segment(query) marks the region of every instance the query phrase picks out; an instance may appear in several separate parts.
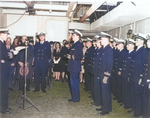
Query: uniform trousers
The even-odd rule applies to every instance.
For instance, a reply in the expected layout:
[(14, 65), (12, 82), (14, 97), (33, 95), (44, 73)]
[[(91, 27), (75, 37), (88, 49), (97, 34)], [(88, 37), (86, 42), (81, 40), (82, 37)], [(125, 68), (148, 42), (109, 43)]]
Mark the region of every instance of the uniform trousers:
[(136, 115), (142, 115), (143, 113), (143, 86), (138, 84), (138, 82), (134, 82), (134, 86), (135, 100), (135, 107), (134, 111)]
[(13, 78), (14, 74), (15, 66), (10, 66), (8, 78), (9, 78), (9, 88), (13, 88)]
[(91, 83), (90, 87), (91, 85), (91, 90), (90, 88), (91, 92), (91, 95), (94, 101), (94, 76), (91, 74), (89, 74), (90, 79)]
[(1, 112), (5, 112), (5, 111), (8, 107), (8, 73), (6, 72), (1, 72), (0, 75), (0, 110)]
[(104, 112), (111, 112), (112, 110), (112, 102), (111, 97), (110, 84), (109, 79), (108, 79), (106, 84), (104, 83), (103, 82), (103, 78), (101, 79), (101, 83), (102, 97), (102, 108)]
[(90, 75), (85, 69), (85, 88), (87, 91), (91, 91), (91, 82)]
[(134, 112), (135, 106), (135, 96), (134, 87), (134, 83), (131, 79), (130, 83), (131, 81), (131, 108)]
[(101, 96), (102, 98), (101, 91), (101, 85), (100, 78), (99, 80), (97, 76), (94, 76), (94, 103), (97, 105), (102, 105), (102, 99)]
[(35, 83), (35, 90), (39, 91), (40, 89), (40, 82), (41, 84), (41, 90), (45, 90), (46, 86), (46, 78), (48, 74), (48, 65), (43, 64), (45, 65), (41, 64), (35, 64), (35, 69), (34, 67), (35, 71), (34, 69)]
[(80, 97), (79, 86), (79, 72), (70, 72), (70, 81), (71, 91), (71, 95), (73, 102), (79, 102), (80, 101)]
[(122, 102), (122, 79), (118, 74), (117, 81), (118, 84), (117, 85), (117, 100), (120, 102)]
[(144, 91), (143, 96), (143, 118), (150, 118), (150, 90), (148, 86), (149, 85), (144, 85), (144, 89), (143, 93)]

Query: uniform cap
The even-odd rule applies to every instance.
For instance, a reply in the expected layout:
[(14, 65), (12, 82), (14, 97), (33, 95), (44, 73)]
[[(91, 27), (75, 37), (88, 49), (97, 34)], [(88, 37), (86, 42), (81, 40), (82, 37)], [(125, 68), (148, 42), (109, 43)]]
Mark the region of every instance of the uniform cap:
[(3, 33), (10, 34), (9, 31), (9, 29), (6, 29), (2, 28), (1, 30), (0, 28), (0, 33)]
[(121, 43), (125, 44), (126, 41), (122, 39), (118, 39), (117, 44), (121, 44)]
[(101, 37), (98, 35), (93, 36), (97, 39)]
[(111, 38), (112, 36), (111, 35), (104, 32), (100, 32), (100, 37)]
[(134, 40), (130, 38), (127, 39), (127, 44), (135, 44), (135, 40)]
[(87, 37), (87, 41), (91, 41), (93, 40)]
[(44, 32), (40, 32), (39, 35), (40, 36), (45, 36), (45, 33)]
[(81, 32), (77, 30), (73, 30), (75, 31), (72, 33), (80, 35), (82, 37), (83, 36)]
[(115, 42), (118, 42), (119, 39), (114, 37), (115, 38), (113, 38)]
[(145, 34), (139, 33), (135, 34), (133, 35), (135, 35), (135, 39), (147, 40), (145, 39), (147, 39)]

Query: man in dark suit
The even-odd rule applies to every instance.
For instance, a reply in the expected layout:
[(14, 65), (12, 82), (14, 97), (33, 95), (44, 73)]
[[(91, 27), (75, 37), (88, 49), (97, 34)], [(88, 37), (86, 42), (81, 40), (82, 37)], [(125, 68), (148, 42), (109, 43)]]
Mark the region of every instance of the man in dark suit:
[(80, 100), (79, 84), (79, 73), (81, 70), (81, 59), (83, 58), (83, 54), (82, 50), (83, 48), (83, 44), (79, 41), (82, 36), (81, 32), (77, 30), (74, 30), (72, 37), (72, 38), (74, 42), (74, 43), (71, 48), (67, 57), (69, 60), (67, 68), (67, 71), (71, 72), (70, 73), (70, 78), (71, 94), (71, 99), (68, 100), (68, 102), (79, 102)]
[(103, 111), (98, 114), (100, 115), (105, 115), (112, 111), (111, 93), (110, 88), (110, 83), (109, 78), (112, 70), (113, 64), (113, 51), (109, 44), (109, 43), (111, 36), (109, 34), (102, 32), (100, 33), (101, 39), (101, 44), (103, 47), (101, 54), (99, 58), (99, 62), (97, 75), (101, 82), (101, 86), (102, 98), (102, 108), (99, 109), (99, 111)]
[(15, 56), (18, 52), (19, 51), (8, 52), (5, 43), (4, 45), (4, 40), (5, 42), (9, 33), (7, 32), (10, 30), (6, 29), (0, 29), (0, 112), (6, 114), (6, 113), (10, 113), (10, 110), (12, 109), (8, 108), (8, 83), (9, 67), (9, 59), (12, 59), (15, 53)]
[(143, 88), (141, 84), (140, 74), (144, 73), (143, 72), (144, 65), (146, 61), (147, 55), (148, 57), (148, 52), (144, 47), (144, 42), (146, 38), (147, 37), (143, 34), (140, 33), (135, 35), (136, 40), (136, 44), (137, 48), (133, 57), (133, 59), (131, 65), (131, 71), (130, 69), (131, 73), (130, 77), (131, 85), (131, 92), (132, 108), (133, 112), (134, 110), (134, 115), (132, 116), (137, 117), (138, 117), (142, 115), (143, 113)]
[(43, 93), (46, 93), (46, 89), (45, 91), (46, 85), (46, 78), (48, 74), (49, 60), (50, 62), (51, 56), (51, 47), (49, 43), (45, 41), (45, 33), (42, 32), (39, 34), (40, 42), (36, 43), (34, 49), (34, 67), (35, 71), (34, 69), (35, 73), (34, 71), (35, 81), (35, 90), (32, 92), (36, 92), (40, 90), (40, 78), (41, 80), (41, 91), (42, 89)]

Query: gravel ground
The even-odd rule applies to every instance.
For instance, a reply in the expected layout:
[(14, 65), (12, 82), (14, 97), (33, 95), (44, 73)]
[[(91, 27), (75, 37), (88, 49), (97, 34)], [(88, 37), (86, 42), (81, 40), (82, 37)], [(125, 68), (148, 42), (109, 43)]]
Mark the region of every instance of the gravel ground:
[[(132, 116), (131, 114), (127, 113), (127, 110), (122, 107), (118, 104), (117, 105), (117, 101), (112, 101), (113, 106), (113, 110), (109, 115), (101, 116), (97, 115), (98, 112), (94, 109), (98, 108), (91, 105), (92, 100), (89, 97), (89, 93), (84, 91), (83, 92), (84, 84), (82, 83), (80, 83), (80, 95), (81, 99), (79, 103), (68, 103), (68, 99), (72, 96), (70, 96), (70, 91), (67, 83), (65, 83), (57, 82), (53, 81), (53, 87), (50, 89), (45, 93), (41, 92), (43, 91), (35, 92), (37, 93), (32, 92), (33, 88), (32, 90), (27, 92), (27, 95), (30, 99), (40, 111), (40, 112), (35, 108), (33, 106), (27, 109), (26, 109), (19, 108), (19, 104), (21, 101), (21, 97), (18, 101), (18, 103), (16, 103), (17, 96), (19, 95), (19, 91), (9, 91), (9, 107), (12, 108), (11, 113), (9, 114), (0, 114), (1, 118), (101, 118), (131, 118)], [(25, 108), (26, 108), (31, 105), (27, 102), (27, 103), (25, 106)]]

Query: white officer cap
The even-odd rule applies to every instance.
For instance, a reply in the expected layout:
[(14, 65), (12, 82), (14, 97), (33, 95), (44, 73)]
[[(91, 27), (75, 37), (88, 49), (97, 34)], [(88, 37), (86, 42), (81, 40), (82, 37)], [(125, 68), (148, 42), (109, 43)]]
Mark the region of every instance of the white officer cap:
[(122, 39), (118, 39), (117, 44), (122, 44), (120, 43), (125, 44), (126, 41)]
[(113, 40), (114, 38), (114, 42), (116, 42), (120, 39), (114, 37)]
[(75, 29), (73, 33), (74, 34), (80, 35), (81, 38), (83, 36), (81, 32)]
[(87, 41), (91, 41), (93, 40), (87, 37)]
[(10, 34), (9, 31), (9, 29), (4, 28), (0, 28), (0, 33), (3, 33)]
[(127, 44), (135, 44), (135, 40), (134, 40), (130, 38), (127, 39)]
[(101, 37), (98, 35), (93, 36), (97, 39)]
[(134, 36), (135, 34), (135, 39), (147, 40), (146, 39), (146, 35), (141, 33), (137, 33), (137, 35), (135, 32)]
[(37, 35), (41, 36), (45, 36), (47, 34), (45, 32), (41, 32)]
[(111, 35), (104, 32), (100, 32), (100, 37), (105, 37), (110, 39), (112, 36)]

